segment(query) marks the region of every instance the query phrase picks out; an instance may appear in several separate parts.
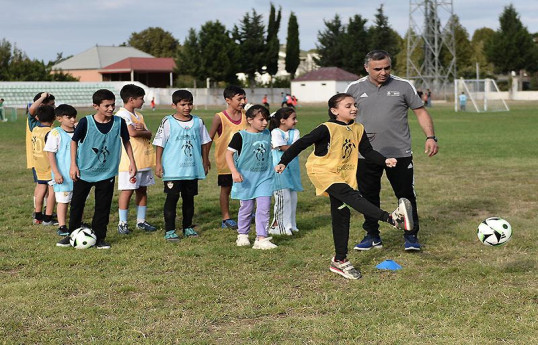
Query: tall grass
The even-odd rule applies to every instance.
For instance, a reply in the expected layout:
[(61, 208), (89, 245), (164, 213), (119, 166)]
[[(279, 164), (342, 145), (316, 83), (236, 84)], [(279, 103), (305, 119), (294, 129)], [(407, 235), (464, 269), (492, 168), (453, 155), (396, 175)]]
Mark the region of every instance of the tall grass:
[[(196, 199), (195, 223), (201, 236), (170, 244), (163, 239), (163, 231), (148, 233), (137, 231), (127, 236), (117, 235), (117, 198), (114, 199), (107, 238), (112, 245), (111, 251), (79, 250), (54, 247), (58, 237), (54, 227), (31, 226), (33, 184), (31, 174), (25, 167), (24, 138), (24, 119), (0, 125), (1, 196), (0, 201), (0, 306), (0, 341), (5, 344), (68, 344), (89, 343), (112, 344), (356, 344), (529, 344), (536, 341), (537, 325), (536, 225), (537, 221), (538, 159), (536, 155), (537, 105), (514, 104), (508, 113), (455, 113), (447, 106), (431, 107), (441, 151), (436, 157), (428, 158), (423, 154), (423, 135), (413, 115), (411, 121), (421, 230), (419, 236), (425, 250), (413, 254), (404, 252), (401, 233), (382, 225), (384, 249), (350, 253), (349, 259), (362, 270), (364, 278), (350, 282), (328, 271), (333, 250), (328, 199), (314, 196), (313, 187), (304, 174), (305, 191), (299, 194), (298, 224), (301, 232), (291, 238), (276, 238), (277, 250), (261, 251), (235, 247), (235, 232), (221, 229), (215, 169), (200, 184), (200, 192)], [(513, 226), (513, 238), (505, 247), (493, 248), (480, 244), (476, 237), (476, 227), (483, 218), (495, 215), (506, 218)], [(327, 118), (324, 107), (301, 107), (298, 111), (298, 127), (303, 135)], [(164, 196), (159, 180), (149, 191), (148, 219), (162, 229)], [(381, 207), (391, 210), (397, 203), (388, 184), (384, 181)], [(351, 246), (362, 237), (362, 215), (352, 217)], [(374, 266), (386, 259), (396, 260), (404, 269), (394, 272), (379, 271)], [(144, 112), (150, 128), (155, 132), (162, 117), (171, 111)], [(214, 111), (197, 110), (209, 128)], [(88, 222), (93, 212), (93, 198), (89, 198), (85, 214)], [(232, 212), (237, 213), (238, 204), (232, 201)], [(136, 216), (131, 204), (130, 221)], [(308, 152), (301, 156), (303, 164)]]

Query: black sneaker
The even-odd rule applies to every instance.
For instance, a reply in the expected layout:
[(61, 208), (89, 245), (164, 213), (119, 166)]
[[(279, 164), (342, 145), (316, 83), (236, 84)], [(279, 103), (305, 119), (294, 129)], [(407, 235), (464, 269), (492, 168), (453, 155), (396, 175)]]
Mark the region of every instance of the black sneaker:
[(70, 236), (66, 236), (56, 243), (56, 246), (61, 247), (71, 247), (70, 240)]
[(67, 236), (69, 235), (69, 231), (66, 225), (63, 225), (58, 228), (57, 232), (59, 236)]
[(102, 239), (100, 240), (98, 240), (95, 246), (96, 246), (97, 249), (109, 249), (111, 248), (110, 244), (106, 242)]

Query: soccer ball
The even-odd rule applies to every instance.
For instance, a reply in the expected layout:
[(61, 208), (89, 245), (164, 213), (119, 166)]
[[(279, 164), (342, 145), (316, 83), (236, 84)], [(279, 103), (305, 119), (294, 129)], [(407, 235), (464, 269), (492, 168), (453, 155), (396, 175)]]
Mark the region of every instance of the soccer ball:
[(86, 249), (95, 245), (96, 243), (96, 236), (92, 229), (86, 227), (82, 227), (73, 231), (70, 236), (70, 243), (74, 248), (79, 249)]
[(512, 234), (512, 230), (510, 224), (505, 220), (501, 218), (497, 217), (491, 217), (484, 220), (478, 227), (477, 231), (477, 235), (480, 241), (484, 244), (490, 246), (499, 246), (503, 245), (510, 240)]

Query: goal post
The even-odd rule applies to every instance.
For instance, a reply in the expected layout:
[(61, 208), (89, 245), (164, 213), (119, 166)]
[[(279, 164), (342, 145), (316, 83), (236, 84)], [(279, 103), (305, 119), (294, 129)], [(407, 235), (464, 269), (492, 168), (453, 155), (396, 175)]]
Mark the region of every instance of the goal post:
[[(488, 111), (492, 112), (499, 111), (509, 111), (509, 108), (504, 99), (496, 83), (493, 79), (465, 79), (461, 78), (454, 81), (454, 107), (455, 111), (484, 112)], [(459, 103), (466, 99), (465, 106), (461, 107)]]

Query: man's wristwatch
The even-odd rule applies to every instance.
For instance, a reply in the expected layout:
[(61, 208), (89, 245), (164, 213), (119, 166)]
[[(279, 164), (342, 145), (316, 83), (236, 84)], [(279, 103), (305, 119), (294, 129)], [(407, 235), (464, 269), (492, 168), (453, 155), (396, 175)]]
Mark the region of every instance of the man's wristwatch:
[(438, 142), (438, 140), (436, 136), (428, 136), (427, 135), (426, 140), (431, 139), (432, 139), (436, 142)]

